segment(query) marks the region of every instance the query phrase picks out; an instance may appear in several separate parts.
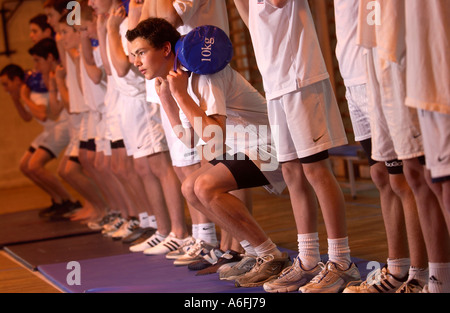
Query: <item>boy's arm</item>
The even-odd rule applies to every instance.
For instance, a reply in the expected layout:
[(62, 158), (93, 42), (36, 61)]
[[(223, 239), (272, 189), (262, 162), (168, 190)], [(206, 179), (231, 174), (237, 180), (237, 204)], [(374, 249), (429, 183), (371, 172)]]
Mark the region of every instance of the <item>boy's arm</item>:
[(267, 0), (271, 3), (276, 7), (278, 8), (282, 8), (287, 4), (288, 0)]
[[(157, 1), (159, 0), (144, 0), (144, 1), (140, 18), (140, 21), (142, 21), (151, 17), (157, 17)], [(134, 0), (137, 2), (140, 0)]]
[(163, 18), (170, 22), (175, 28), (177, 28), (183, 25), (183, 21), (182, 20), (173, 6), (173, 0), (159, 0), (155, 2), (157, 2), (157, 6), (156, 11), (157, 17)]
[(106, 25), (107, 19), (105, 15), (102, 14), (97, 16), (97, 31), (99, 44), (100, 54), (102, 61), (102, 62), (106, 75), (111, 75), (111, 70), (109, 61), (107, 55), (106, 47), (107, 43), (106, 36)]
[(37, 119), (42, 121), (46, 121), (48, 116), (47, 115), (47, 108), (45, 104), (38, 104), (31, 100), (30, 97), (30, 89), (24, 83), (21, 88), (21, 99), (29, 109), (32, 115)]
[(119, 77), (123, 77), (127, 75), (127, 74), (131, 68), (131, 64), (128, 57), (125, 52), (122, 44), (122, 40), (120, 32), (120, 26), (122, 22), (125, 18), (125, 10), (122, 5), (114, 10), (113, 14), (111, 14), (108, 20), (107, 26), (108, 40), (110, 49), (112, 65), (115, 69)]
[(49, 76), (49, 95), (48, 114), (48, 118), (52, 120), (56, 120), (58, 119), (61, 112), (64, 107), (64, 104), (58, 98), (58, 90), (56, 81), (55, 74), (54, 72), (51, 72)]
[(92, 81), (93, 83), (98, 84), (100, 83), (103, 77), (103, 73), (102, 69), (98, 68), (95, 63), (96, 62), (92, 62), (94, 58), (93, 55), (93, 50), (91, 42), (89, 38), (87, 37), (82, 37), (81, 40), (81, 56), (83, 59), (83, 63), (81, 64), (85, 67), (87, 74)]
[[(187, 91), (188, 77), (189, 74), (178, 68), (177, 72), (171, 71), (167, 77), (172, 95), (178, 103), (181, 109), (186, 116), (190, 123), (194, 126), (194, 130), (201, 139), (207, 144), (209, 140), (217, 138), (217, 134), (213, 131), (211, 134), (210, 130), (221, 131), (223, 144), (225, 142), (226, 126), (226, 116), (220, 115), (208, 115), (199, 107), (188, 93)], [(196, 129), (196, 120), (201, 119), (201, 129)]]
[(248, 23), (249, 19), (249, 0), (234, 0), (235, 5), (242, 19), (247, 27), (247, 28), (249, 27)]
[(170, 88), (167, 81), (159, 77), (155, 78), (155, 87), (163, 108), (168, 118), (174, 132), (181, 141), (189, 148), (193, 148), (195, 145), (195, 138), (194, 133), (192, 127), (189, 129), (184, 128), (181, 121), (179, 113), (180, 109), (179, 109), (178, 105), (173, 97), (170, 92)]
[(61, 97), (61, 102), (68, 112), (70, 113), (69, 92), (65, 82), (65, 77), (66, 73), (64, 68), (60, 65), (58, 65), (55, 72), (55, 80), (57, 89)]
[[(28, 122), (32, 120), (33, 116), (30, 112), (26, 110), (22, 102), (21, 101), (21, 88), (23, 87), (17, 87), (19, 88), (14, 88), (14, 90), (10, 90), (9, 93), (13, 102), (14, 105), (19, 115), (24, 121)], [(23, 83), (22, 86), (24, 85)]]

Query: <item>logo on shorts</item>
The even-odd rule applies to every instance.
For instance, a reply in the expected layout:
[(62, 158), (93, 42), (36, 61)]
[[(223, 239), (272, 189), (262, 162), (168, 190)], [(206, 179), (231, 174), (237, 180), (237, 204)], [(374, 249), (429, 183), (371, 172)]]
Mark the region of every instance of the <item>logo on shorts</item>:
[(313, 142), (315, 143), (319, 141), (320, 139), (324, 137), (325, 134), (321, 135), (321, 136), (317, 138), (313, 138)]
[(438, 162), (442, 162), (447, 158), (445, 157), (441, 157), (439, 156), (438, 158)]

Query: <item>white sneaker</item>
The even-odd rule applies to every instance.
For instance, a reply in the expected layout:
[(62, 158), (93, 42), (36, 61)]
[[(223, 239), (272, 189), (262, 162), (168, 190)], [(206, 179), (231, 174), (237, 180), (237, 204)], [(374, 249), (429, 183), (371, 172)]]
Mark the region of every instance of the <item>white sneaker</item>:
[(185, 254), (174, 261), (174, 265), (177, 266), (188, 265), (196, 261), (200, 260), (211, 251), (214, 247), (204, 242), (203, 240), (197, 239), (195, 242)]
[(172, 251), (166, 254), (166, 258), (168, 259), (175, 260), (182, 257), (183, 256), (193, 247), (196, 242), (196, 241), (193, 237), (189, 237), (192, 239), (190, 240), (185, 242), (185, 244), (181, 246), (181, 247), (174, 251)]
[(102, 234), (105, 236), (110, 237), (111, 237), (113, 233), (119, 230), (122, 225), (126, 222), (126, 219), (123, 218), (119, 216), (112, 222), (103, 226)]
[(370, 276), (367, 277), (367, 280), (359, 284), (351, 283), (344, 289), (343, 293), (394, 293), (401, 287), (403, 283), (407, 281), (408, 275), (402, 278), (396, 277), (390, 273), (388, 268), (385, 265), (381, 270), (377, 270), (372, 272)]
[(157, 230), (154, 234), (144, 241), (138, 244), (132, 246), (128, 249), (132, 252), (142, 252), (147, 249), (155, 246), (162, 242), (163, 242), (166, 237), (166, 236), (161, 235)]
[(134, 218), (123, 223), (121, 227), (115, 232), (111, 236), (113, 240), (119, 240), (129, 235), (138, 227), (139, 227), (139, 220)]
[(144, 250), (144, 254), (147, 255), (157, 255), (166, 254), (172, 251), (174, 251), (181, 247), (186, 241), (190, 241), (191, 237), (190, 236), (183, 239), (180, 239), (176, 238), (174, 233), (170, 233), (162, 242), (153, 247), (147, 248), (149, 249)]

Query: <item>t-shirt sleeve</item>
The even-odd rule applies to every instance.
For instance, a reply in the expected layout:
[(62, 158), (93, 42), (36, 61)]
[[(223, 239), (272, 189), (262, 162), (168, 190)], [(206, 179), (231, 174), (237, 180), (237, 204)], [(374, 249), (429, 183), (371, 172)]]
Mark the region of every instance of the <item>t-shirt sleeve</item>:
[[(180, 17), (182, 19), (183, 23), (185, 23), (191, 19), (193, 15), (195, 15), (202, 3), (206, 1), (202, 0), (176, 0), (173, 2), (173, 6), (177, 13)], [(216, 1), (218, 0), (213, 0)]]

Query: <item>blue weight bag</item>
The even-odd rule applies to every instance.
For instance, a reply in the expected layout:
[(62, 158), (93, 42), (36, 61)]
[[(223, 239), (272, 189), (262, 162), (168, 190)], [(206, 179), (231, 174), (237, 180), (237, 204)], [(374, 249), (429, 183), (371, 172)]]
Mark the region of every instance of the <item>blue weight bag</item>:
[(177, 62), (180, 62), (185, 68), (193, 73), (207, 75), (217, 73), (226, 67), (230, 62), (233, 56), (233, 49), (231, 41), (227, 34), (223, 30), (218, 27), (208, 25), (204, 25), (195, 28), (187, 34), (179, 39), (175, 46), (176, 57), (175, 60), (174, 69), (176, 72), (177, 66)]

